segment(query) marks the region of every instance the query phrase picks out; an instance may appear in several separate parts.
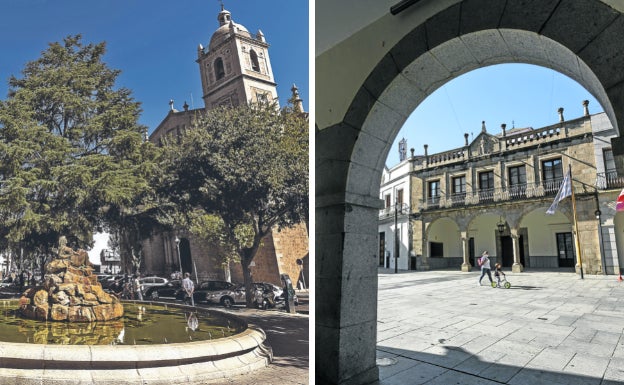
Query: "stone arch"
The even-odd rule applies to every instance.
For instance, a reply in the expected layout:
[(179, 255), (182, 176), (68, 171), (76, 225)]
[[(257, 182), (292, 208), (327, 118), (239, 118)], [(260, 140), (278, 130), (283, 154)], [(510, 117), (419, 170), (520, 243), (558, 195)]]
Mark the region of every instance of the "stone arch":
[[(437, 217), (427, 224), (425, 231), (425, 238), (428, 244), (431, 242), (440, 241), (447, 246), (444, 251), (444, 255), (434, 255), (433, 257), (447, 257), (453, 254), (452, 251), (456, 255), (461, 255), (461, 232), (460, 225), (454, 219), (447, 217)], [(423, 245), (423, 249), (429, 250), (429, 245)], [(431, 252), (426, 254), (427, 257), (432, 257)], [(434, 237), (441, 237), (441, 239), (434, 239)], [(452, 231), (456, 231), (456, 234), (452, 234)], [(440, 227), (444, 227), (444, 229), (440, 229)]]
[[(595, 96), (619, 132), (624, 121), (624, 70), (624, 19), (621, 12), (598, 0), (573, 2), (549, 1), (532, 1), (510, 0), (492, 3), (481, 0), (458, 0), (446, 9), (430, 10), (444, 5), (415, 8), (414, 13), (422, 12), (424, 21), (417, 23), (373, 65), (373, 69), (345, 102), (348, 107), (336, 106), (337, 110), (345, 112), (341, 120), (316, 129), (316, 298), (322, 298), (316, 305), (316, 348), (317, 382), (335, 384), (361, 384), (375, 382), (378, 377), (375, 356), (377, 278), (376, 255), (377, 216), (379, 207), (379, 184), (386, 158), (395, 137), (411, 112), (430, 94), (445, 83), (462, 74), (474, 69), (500, 63), (530, 63), (550, 68), (573, 78)], [(399, 23), (414, 19), (397, 17), (393, 22)], [(332, 83), (333, 87), (341, 87), (340, 81)], [(324, 113), (319, 108), (317, 118)]]

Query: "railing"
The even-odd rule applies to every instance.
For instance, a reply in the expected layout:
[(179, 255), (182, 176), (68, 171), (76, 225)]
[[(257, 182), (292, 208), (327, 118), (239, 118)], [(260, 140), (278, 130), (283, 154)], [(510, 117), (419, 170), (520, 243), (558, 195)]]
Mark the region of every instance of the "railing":
[(544, 181), (533, 184), (519, 184), (508, 186), (501, 188), (479, 189), (460, 193), (445, 194), (424, 200), (419, 201), (419, 205), (422, 210), (429, 210), (464, 206), (495, 203), (503, 201), (508, 201), (530, 199), (552, 196), (556, 195), (564, 178), (559, 178), (554, 180)]
[[(379, 219), (383, 219), (387, 218), (392, 217), (395, 215), (395, 205), (393, 205), (385, 208), (379, 211)], [(397, 215), (399, 216), (409, 214), (410, 210), (410, 206), (409, 205), (404, 203), (405, 204), (400, 205), (399, 209), (397, 211)]]
[(596, 188), (603, 190), (617, 188), (624, 188), (624, 176), (619, 176), (617, 172), (607, 172), (605, 173), (597, 173)]

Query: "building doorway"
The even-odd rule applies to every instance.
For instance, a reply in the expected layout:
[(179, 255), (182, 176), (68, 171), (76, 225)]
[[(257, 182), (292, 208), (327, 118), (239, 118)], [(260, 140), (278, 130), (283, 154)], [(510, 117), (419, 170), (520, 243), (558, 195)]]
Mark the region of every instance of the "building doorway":
[(190, 247), (190, 243), (187, 238), (180, 239), (179, 249), (182, 268), (182, 272), (185, 273), (185, 272), (192, 273), (193, 271), (193, 266)]
[(475, 242), (474, 237), (470, 237), (468, 243), (469, 263), (473, 266), (477, 266), (477, 263), (475, 259)]
[(558, 262), (559, 267), (575, 267), (575, 256), (573, 242), (572, 233), (568, 232), (566, 233), (557, 233), (556, 236), (557, 240)]
[(384, 267), (385, 265), (385, 246), (386, 248), (385, 241), (385, 232), (380, 232), (379, 235), (379, 255), (378, 266), (380, 267)]

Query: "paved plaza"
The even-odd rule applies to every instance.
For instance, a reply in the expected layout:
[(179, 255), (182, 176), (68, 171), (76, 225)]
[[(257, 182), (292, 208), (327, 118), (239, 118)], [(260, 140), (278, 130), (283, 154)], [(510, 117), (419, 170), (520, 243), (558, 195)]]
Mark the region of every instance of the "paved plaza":
[(248, 374), (212, 381), (206, 384), (218, 385), (309, 385), (309, 314), (308, 293), (297, 292), (301, 305), (297, 307), (297, 314), (289, 314), (282, 311), (272, 310), (267, 311), (237, 307), (227, 312), (229, 312), (243, 318), (249, 322), (262, 328), (267, 335), (266, 343), (273, 351), (273, 361), (268, 367), (259, 369)]
[(506, 273), (512, 285), (510, 289), (491, 288), (486, 275), (483, 286), (476, 286), (480, 272), (463, 273), (458, 271), (398, 272), (379, 270), (377, 353), (381, 385), (432, 384), (488, 385), (493, 384), (528, 385), (544, 384), (587, 385), (607, 385), (624, 384), (624, 282), (619, 282), (616, 276), (587, 276), (582, 280), (575, 273), (543, 272)]

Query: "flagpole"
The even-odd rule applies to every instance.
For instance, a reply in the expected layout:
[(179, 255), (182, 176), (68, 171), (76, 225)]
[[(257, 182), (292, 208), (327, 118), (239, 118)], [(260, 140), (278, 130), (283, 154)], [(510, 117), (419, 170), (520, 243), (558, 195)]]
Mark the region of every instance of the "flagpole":
[(573, 215), (574, 226), (575, 236), (575, 244), (578, 256), (577, 258), (577, 262), (580, 268), (581, 279), (584, 279), (583, 269), (582, 262), (582, 254), (580, 246), (578, 226), (577, 219), (576, 206), (574, 189), (573, 182), (571, 174), (571, 165), (569, 165), (569, 173), (570, 179), (571, 195)]

